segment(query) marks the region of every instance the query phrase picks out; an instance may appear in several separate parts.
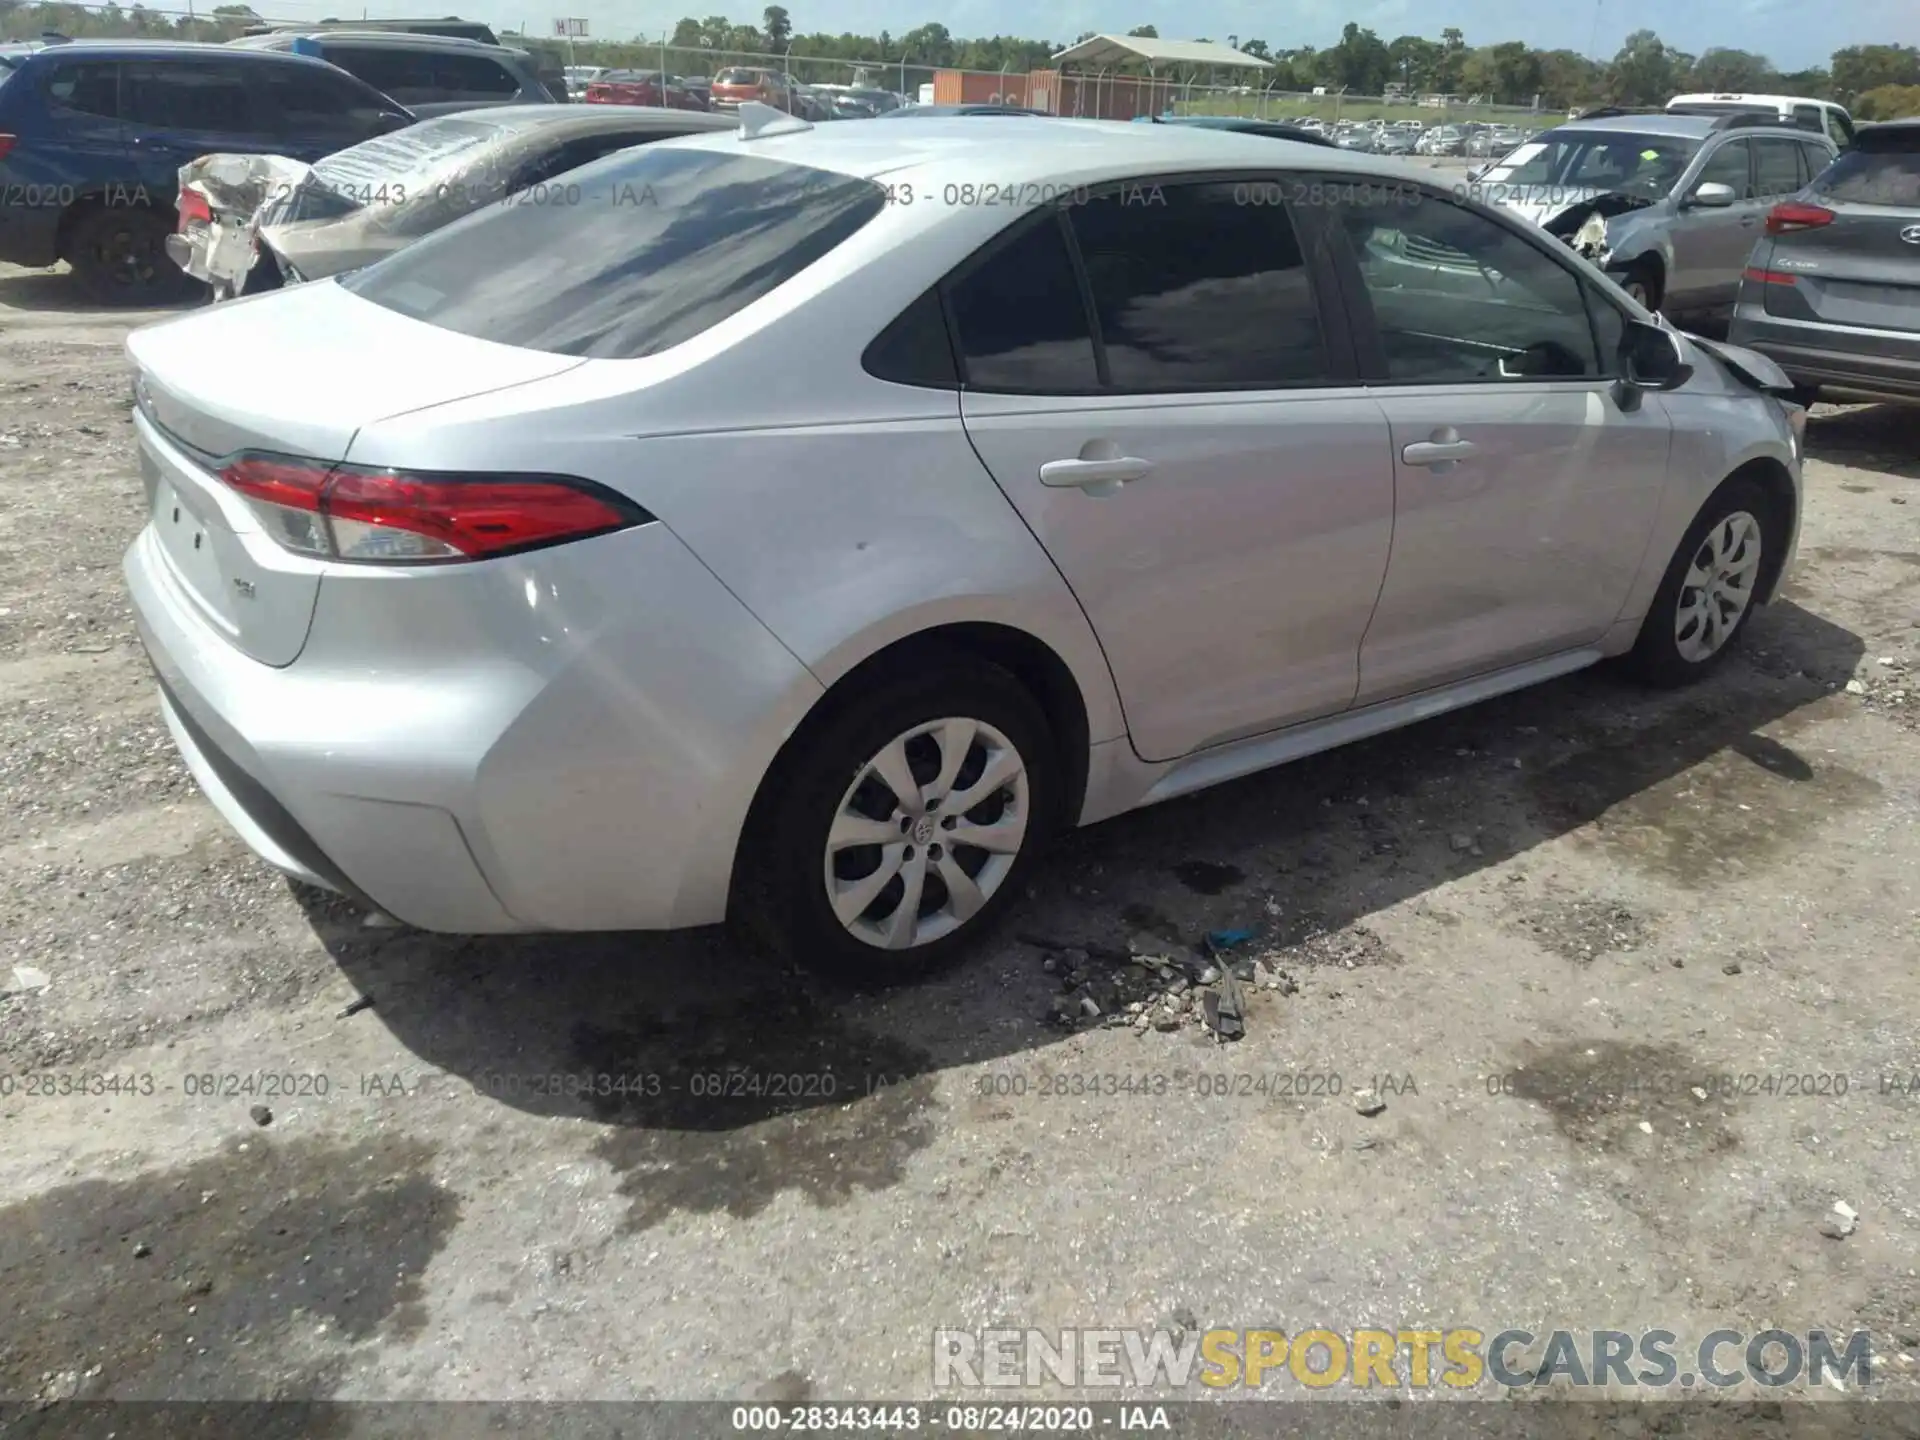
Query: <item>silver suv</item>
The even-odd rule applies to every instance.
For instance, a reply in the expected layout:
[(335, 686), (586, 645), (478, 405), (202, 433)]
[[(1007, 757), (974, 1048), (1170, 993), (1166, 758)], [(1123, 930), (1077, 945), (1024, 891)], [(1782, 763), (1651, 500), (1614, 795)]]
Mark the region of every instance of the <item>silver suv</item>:
[(1744, 263), (1770, 206), (1804, 187), (1838, 152), (1826, 135), (1783, 124), (1771, 116), (1749, 113), (1709, 116), (1601, 111), (1536, 136), (1476, 177), (1474, 197), (1532, 219), (1602, 266), (1642, 305), (1678, 316), (1724, 319), (1732, 311)]

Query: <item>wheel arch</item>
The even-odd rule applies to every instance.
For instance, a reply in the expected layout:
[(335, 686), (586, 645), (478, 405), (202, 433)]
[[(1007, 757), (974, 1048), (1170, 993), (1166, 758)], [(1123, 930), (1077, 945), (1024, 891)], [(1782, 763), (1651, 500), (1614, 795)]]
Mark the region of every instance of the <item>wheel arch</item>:
[(1772, 456), (1758, 456), (1744, 462), (1733, 470), (1716, 490), (1735, 480), (1750, 479), (1758, 483), (1767, 494), (1775, 509), (1778, 543), (1768, 546), (1763, 562), (1761, 579), (1756, 596), (1757, 603), (1769, 603), (1776, 598), (1775, 590), (1792, 548), (1798, 523), (1798, 494), (1790, 473), (1782, 462)]
[(1071, 668), (1052, 646), (1027, 631), (999, 622), (964, 621), (940, 624), (891, 641), (844, 672), (820, 695), (781, 745), (756, 788), (735, 850), (729, 908), (736, 904), (741, 893), (739, 866), (747, 848), (747, 837), (758, 832), (771, 802), (785, 788), (789, 769), (815, 735), (856, 700), (861, 691), (883, 677), (917, 665), (937, 664), (941, 654), (963, 654), (999, 665), (1011, 673), (1039, 702), (1054, 737), (1061, 774), (1061, 825), (1071, 827), (1082, 812), (1088, 783), (1091, 754), (1090, 714), (1087, 699)]
[[(56, 228), (55, 243), (56, 255), (63, 260), (69, 259), (68, 251), (74, 229), (89, 215), (112, 208), (112, 203), (104, 190), (77, 196), (62, 212)], [(126, 208), (146, 210), (164, 218), (172, 216), (177, 225), (177, 212), (172, 204), (156, 204), (148, 197), (137, 201), (129, 201)]]

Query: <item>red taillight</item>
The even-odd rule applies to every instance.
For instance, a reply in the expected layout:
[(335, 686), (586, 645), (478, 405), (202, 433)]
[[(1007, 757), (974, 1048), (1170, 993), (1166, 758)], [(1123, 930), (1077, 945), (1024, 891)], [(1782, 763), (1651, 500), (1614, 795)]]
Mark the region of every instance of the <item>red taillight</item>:
[(178, 197), (178, 231), (184, 233), (190, 223), (197, 222), (211, 224), (212, 213), (209, 201), (203, 195), (191, 190), (183, 190)]
[(9, 133), (0, 133), (0, 159), (5, 159), (11, 154), (17, 142), (17, 137)]
[(1824, 226), (1834, 222), (1835, 213), (1823, 207), (1792, 202), (1776, 205), (1766, 217), (1765, 226), (1766, 234), (1775, 235)]
[(1743, 272), (1743, 279), (1765, 284), (1794, 285), (1797, 281), (1797, 277), (1791, 273), (1765, 269), (1756, 267), (1748, 267)]
[(367, 563), (441, 563), (483, 559), (582, 538), (649, 522), (653, 517), (623, 497), (590, 482), (563, 477), (496, 475), (457, 476), (400, 472), (248, 453), (234, 458), (221, 472), (224, 482), (246, 498), (276, 540), (290, 550), (322, 558)]

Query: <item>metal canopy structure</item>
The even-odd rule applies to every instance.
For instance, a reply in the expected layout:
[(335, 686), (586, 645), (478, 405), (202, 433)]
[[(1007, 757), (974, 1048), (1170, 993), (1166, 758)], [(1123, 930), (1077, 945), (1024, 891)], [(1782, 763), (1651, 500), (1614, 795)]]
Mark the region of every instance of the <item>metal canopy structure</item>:
[(1131, 64), (1143, 64), (1150, 67), (1167, 64), (1181, 64), (1224, 68), (1261, 69), (1273, 68), (1270, 62), (1216, 42), (1184, 41), (1102, 34), (1092, 37), (1054, 55), (1052, 59), (1055, 66), (1074, 65), (1105, 68)]

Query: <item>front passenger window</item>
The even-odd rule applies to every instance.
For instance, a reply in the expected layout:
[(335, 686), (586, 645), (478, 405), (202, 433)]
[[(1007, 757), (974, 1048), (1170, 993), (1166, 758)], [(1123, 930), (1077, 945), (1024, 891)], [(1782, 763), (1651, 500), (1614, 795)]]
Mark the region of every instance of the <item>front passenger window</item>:
[(1600, 376), (1606, 372), (1596, 351), (1580, 282), (1574, 273), (1502, 224), (1449, 203), (1434, 199), (1418, 205), (1389, 203), (1343, 207), (1343, 219), (1373, 311), (1390, 383), (1502, 382)]
[(1701, 185), (1713, 183), (1728, 185), (1734, 192), (1736, 201), (1747, 201), (1753, 199), (1748, 153), (1748, 143), (1744, 138), (1725, 143), (1708, 158), (1695, 184), (1696, 191)]

